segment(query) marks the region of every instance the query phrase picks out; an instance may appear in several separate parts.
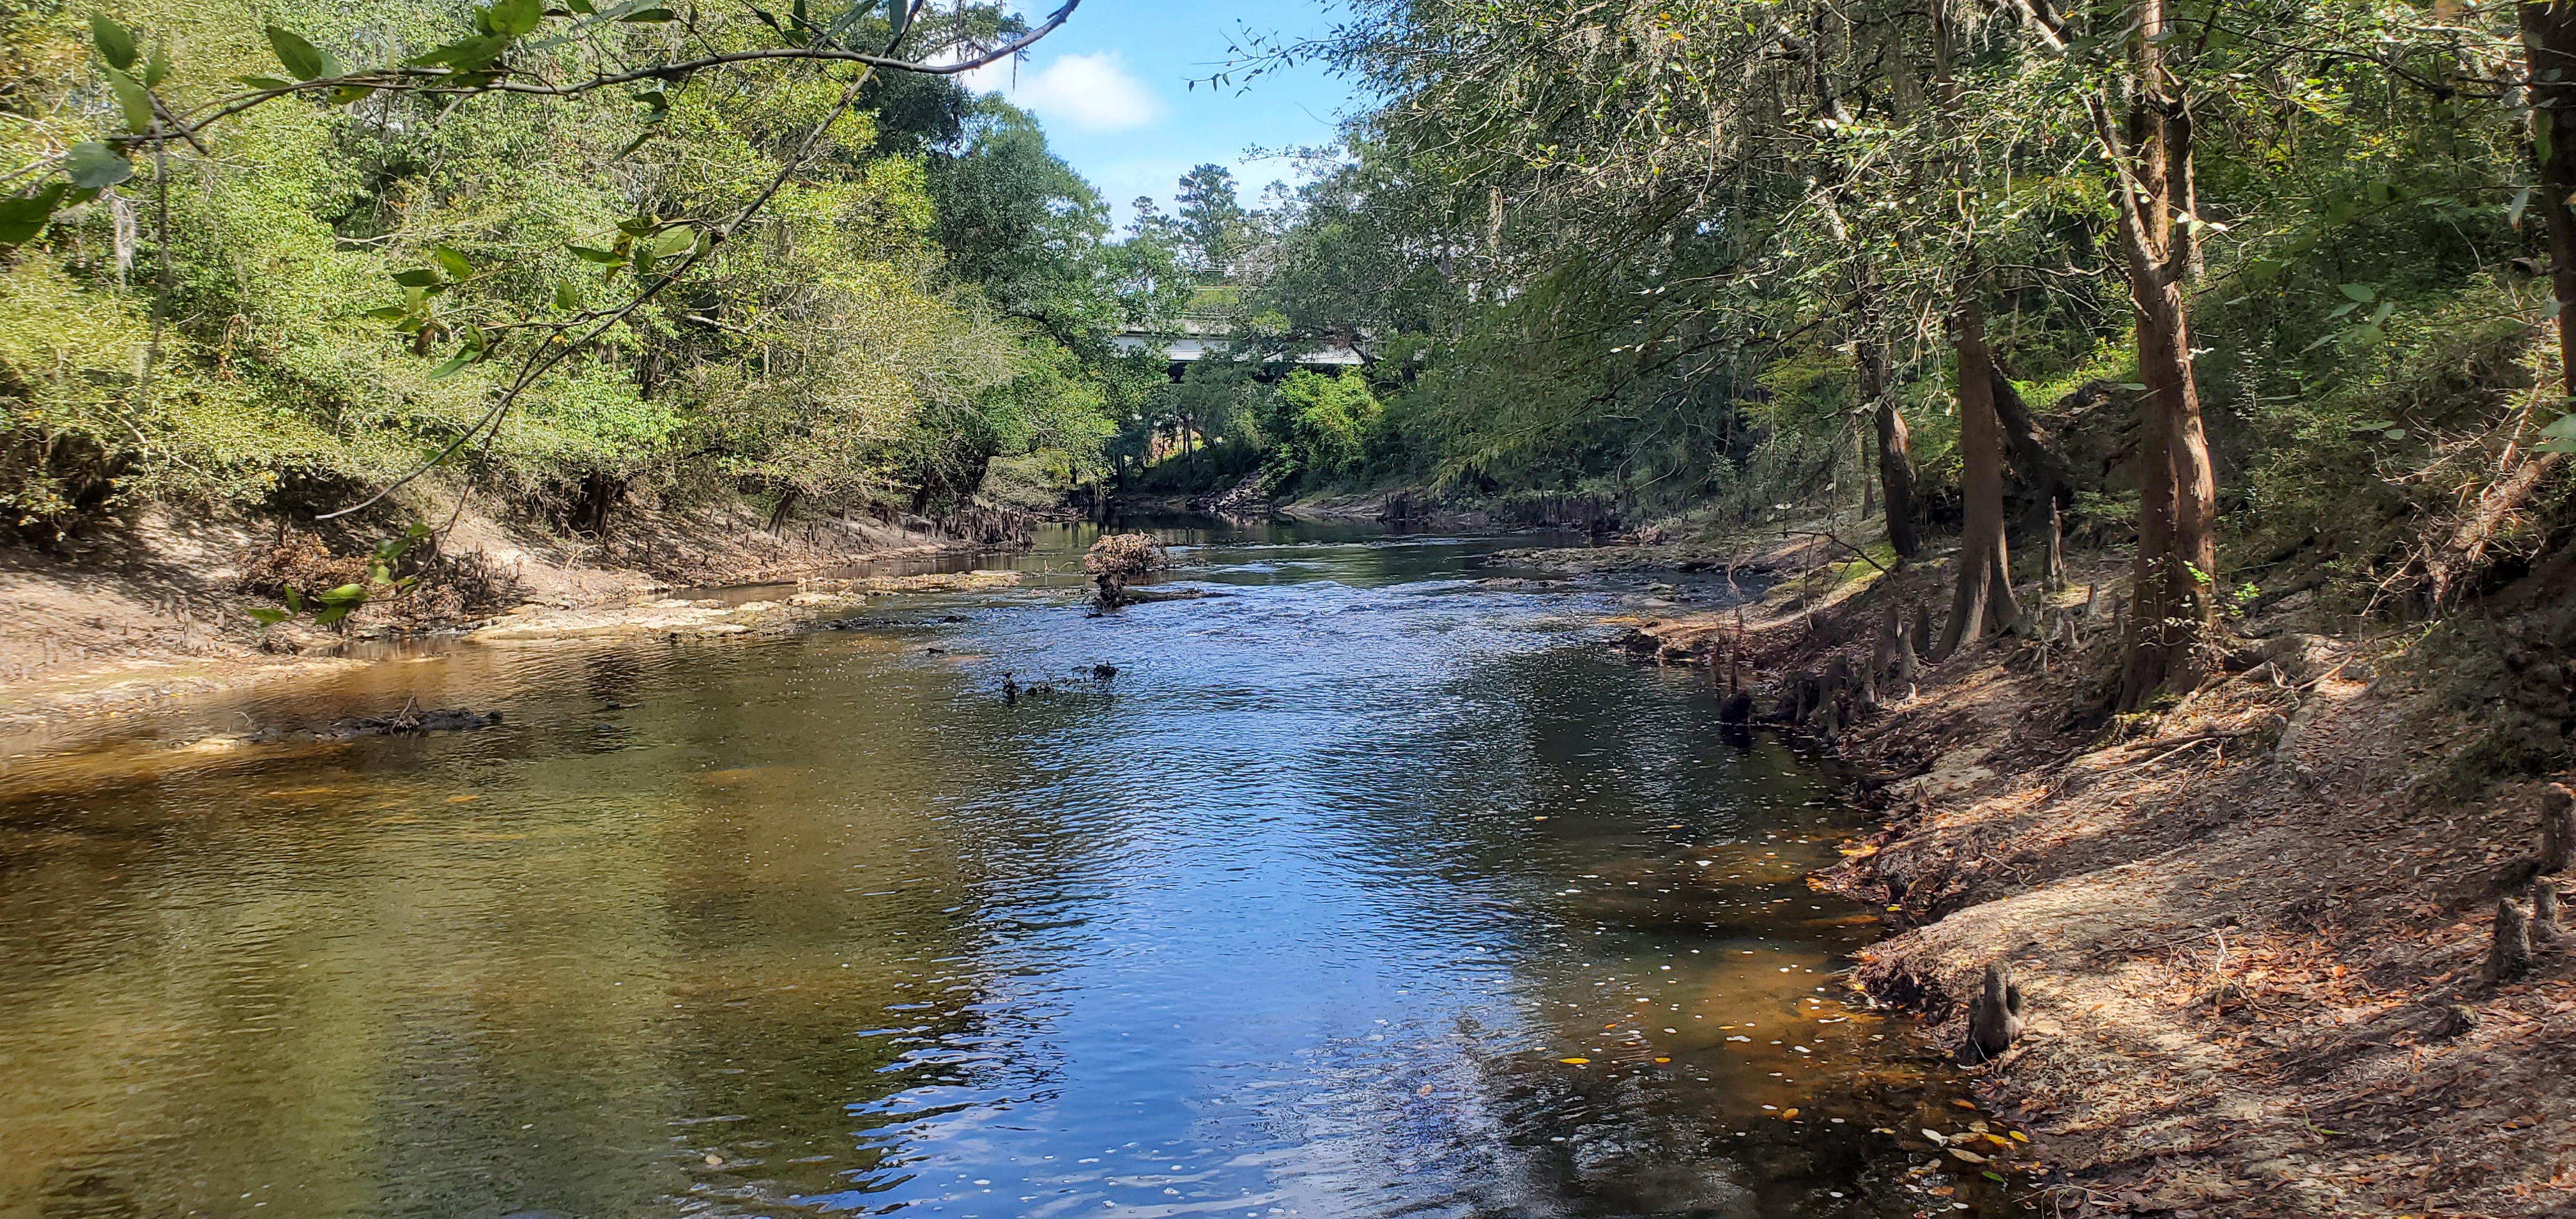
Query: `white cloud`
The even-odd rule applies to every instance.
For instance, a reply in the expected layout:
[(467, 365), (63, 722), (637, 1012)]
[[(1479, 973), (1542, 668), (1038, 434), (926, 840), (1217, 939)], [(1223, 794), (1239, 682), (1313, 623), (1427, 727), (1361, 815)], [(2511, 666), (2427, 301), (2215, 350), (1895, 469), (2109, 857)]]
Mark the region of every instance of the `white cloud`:
[(997, 91), (1045, 120), (1088, 133), (1114, 132), (1149, 126), (1161, 120), (1166, 107), (1152, 89), (1127, 70), (1118, 51), (1064, 55), (1033, 74), (1021, 68), (1014, 81), (1011, 64), (995, 64), (968, 74), (975, 88)]

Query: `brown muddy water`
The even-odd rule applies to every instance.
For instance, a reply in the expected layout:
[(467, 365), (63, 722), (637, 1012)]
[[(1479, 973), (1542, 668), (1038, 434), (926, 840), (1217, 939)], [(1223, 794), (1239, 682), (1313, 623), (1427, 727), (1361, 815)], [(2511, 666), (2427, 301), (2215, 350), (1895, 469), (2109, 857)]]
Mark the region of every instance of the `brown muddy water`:
[[(1034, 579), (1001, 595), (885, 597), (839, 630), (739, 640), (424, 646), (343, 678), (0, 747), (0, 1216), (942, 1216), (1894, 1216), (2023, 1212), (1956, 1161), (1934, 1174), (1921, 1129), (1962, 1130), (1959, 1082), (1896, 1024), (1850, 1005), (1837, 979), (1874, 921), (1802, 882), (1861, 821), (1810, 763), (1769, 737), (1729, 738), (1707, 675), (1626, 664), (1600, 645), (1619, 590), (1487, 591), (1470, 583), (1499, 540), (1390, 537), (1368, 529), (1174, 527), (1179, 582), (1225, 594), (1088, 617), (1072, 573), (1087, 531), (1059, 530), (1017, 564)], [(505, 710), (505, 725), (476, 733), (214, 748), (207, 734), (389, 712), (409, 700)]]

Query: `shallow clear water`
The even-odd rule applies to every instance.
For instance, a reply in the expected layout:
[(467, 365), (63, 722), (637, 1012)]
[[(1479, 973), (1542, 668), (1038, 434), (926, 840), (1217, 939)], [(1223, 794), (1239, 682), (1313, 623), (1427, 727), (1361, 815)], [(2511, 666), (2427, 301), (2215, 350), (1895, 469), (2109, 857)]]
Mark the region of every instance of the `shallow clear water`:
[[(1959, 1122), (1955, 1088), (1833, 983), (1872, 920), (1802, 883), (1857, 821), (1809, 765), (1769, 738), (1729, 739), (1706, 674), (1632, 666), (1602, 648), (1607, 593), (1476, 590), (1485, 542), (1288, 527), (1181, 531), (1177, 580), (1228, 594), (1088, 616), (1068, 571), (1089, 534), (1066, 530), (1012, 563), (1035, 578), (1004, 595), (881, 598), (864, 629), (731, 641), (439, 647), (289, 693), (197, 704), (81, 739), (12, 742), (0, 780), (0, 1215), (625, 1216), (899, 1211), (911, 1215), (1910, 1215), (1977, 1201), (1929, 1194), (1888, 1129)], [(209, 732), (383, 713), (408, 699), (507, 711), (494, 731), (209, 751), (173, 747)], [(1030, 691), (1005, 704), (1005, 670)]]

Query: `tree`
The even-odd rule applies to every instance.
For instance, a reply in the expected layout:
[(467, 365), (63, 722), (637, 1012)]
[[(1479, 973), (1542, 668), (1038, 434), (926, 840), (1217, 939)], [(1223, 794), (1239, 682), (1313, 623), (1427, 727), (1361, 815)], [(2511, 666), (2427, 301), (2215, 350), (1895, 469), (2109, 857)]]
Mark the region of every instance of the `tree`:
[(1233, 175), (1221, 165), (1201, 164), (1181, 177), (1176, 191), (1176, 233), (1188, 264), (1208, 283), (1226, 278), (1244, 247), (1247, 214), (1240, 203)]

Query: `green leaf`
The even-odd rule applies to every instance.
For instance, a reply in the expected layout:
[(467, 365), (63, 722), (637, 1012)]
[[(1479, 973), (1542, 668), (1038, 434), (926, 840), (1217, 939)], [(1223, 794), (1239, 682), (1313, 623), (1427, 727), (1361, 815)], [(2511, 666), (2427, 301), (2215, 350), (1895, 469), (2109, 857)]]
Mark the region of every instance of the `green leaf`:
[(487, 10), (489, 23), (493, 32), (506, 38), (516, 38), (534, 31), (541, 22), (543, 15), (542, 0), (494, 0)]
[(2362, 422), (2352, 425), (2352, 430), (2357, 433), (2384, 431), (2398, 426), (2395, 421), (2382, 419)]
[(667, 23), (678, 19), (675, 11), (668, 8), (655, 7), (638, 10), (619, 17), (619, 21), (627, 23)]
[(245, 613), (259, 623), (263, 628), (273, 626), (294, 616), (290, 611), (264, 607), (247, 607)]
[(90, 141), (74, 145), (67, 153), (65, 165), (67, 175), (74, 186), (86, 189), (98, 189), (119, 184), (133, 177), (133, 166), (123, 155), (105, 143)]
[(2147, 390), (2148, 386), (2143, 383), (2131, 382), (2133, 383), (2121, 383), (2120, 388), (2131, 391), (2140, 392)]
[(2508, 224), (2517, 229), (2533, 192), (2531, 187), (2525, 185), (2516, 195), (2509, 205), (2507, 211)]
[(94, 43), (104, 60), (114, 69), (127, 70), (133, 66), (137, 57), (137, 44), (133, 33), (126, 27), (101, 13), (94, 13), (89, 20)]
[(591, 14), (596, 12), (594, 5), (588, 0), (567, 0), (567, 9), (576, 14)]
[(335, 87), (330, 92), (329, 101), (335, 105), (347, 105), (371, 95), (376, 91), (376, 87), (360, 85), (344, 85)]
[(836, 42), (847, 34), (863, 16), (876, 7), (875, 0), (856, 0), (823, 32), (822, 41), (829, 43)]
[(649, 248), (656, 257), (671, 257), (689, 250), (695, 245), (695, 232), (684, 225), (665, 229), (653, 239)]
[(473, 271), (472, 264), (459, 252), (448, 246), (442, 244), (434, 248), (434, 258), (443, 269), (452, 277), (460, 280), (470, 277)]
[(290, 585), (281, 587), (285, 601), (289, 610), (296, 613), (302, 613), (304, 604), (303, 599), (296, 588)]
[(639, 216), (620, 221), (618, 227), (622, 233), (639, 237), (651, 233), (659, 223), (656, 218), (648, 216)]
[(553, 306), (557, 309), (570, 311), (577, 309), (582, 305), (579, 293), (570, 281), (559, 281), (555, 286), (553, 297)]
[(14, 247), (32, 240), (42, 232), (53, 214), (62, 203), (66, 188), (63, 183), (56, 183), (34, 194), (0, 199), (0, 247)]
[(146, 60), (145, 71), (142, 79), (147, 88), (159, 86), (169, 78), (172, 68), (166, 44), (157, 44)]
[(111, 87), (125, 116), (130, 131), (138, 134), (147, 131), (152, 125), (154, 113), (149, 93), (141, 84), (125, 72), (111, 67), (105, 71)]
[(414, 57), (409, 62), (415, 65), (444, 65), (466, 74), (490, 65), (508, 45), (508, 40), (502, 36), (488, 34), (469, 38), (437, 48)]
[(384, 306), (363, 311), (360, 316), (380, 320), (397, 320), (409, 315), (412, 311), (403, 306)]
[(455, 373), (474, 360), (476, 353), (470, 350), (461, 350), (429, 373), (428, 379), (441, 379)]
[(347, 617), (356, 606), (342, 606), (327, 609), (316, 615), (314, 620), (316, 625), (331, 625)]
[(624, 257), (611, 251), (575, 245), (568, 248), (578, 257), (589, 262), (612, 266), (621, 265), (626, 261)]
[(265, 32), (280, 62), (295, 79), (306, 81), (339, 75), (337, 59), (319, 50), (301, 35), (271, 24)]
[(2387, 429), (2382, 434), (2386, 439), (2397, 440), (2405, 440), (2409, 432), (2402, 428)]
[(439, 274), (436, 270), (424, 268), (414, 268), (393, 272), (392, 277), (396, 283), (406, 287), (417, 287), (424, 288), (441, 283)]
[(273, 77), (257, 76), (239, 76), (234, 79), (254, 89), (265, 91), (271, 91), (291, 88), (293, 82)]
[(327, 606), (336, 606), (362, 604), (367, 598), (367, 592), (363, 584), (349, 583), (326, 591), (318, 595), (315, 600)]
[(2375, 300), (2377, 294), (2375, 286), (2367, 283), (2348, 283), (2339, 285), (2339, 290), (2354, 302), (2365, 303)]

